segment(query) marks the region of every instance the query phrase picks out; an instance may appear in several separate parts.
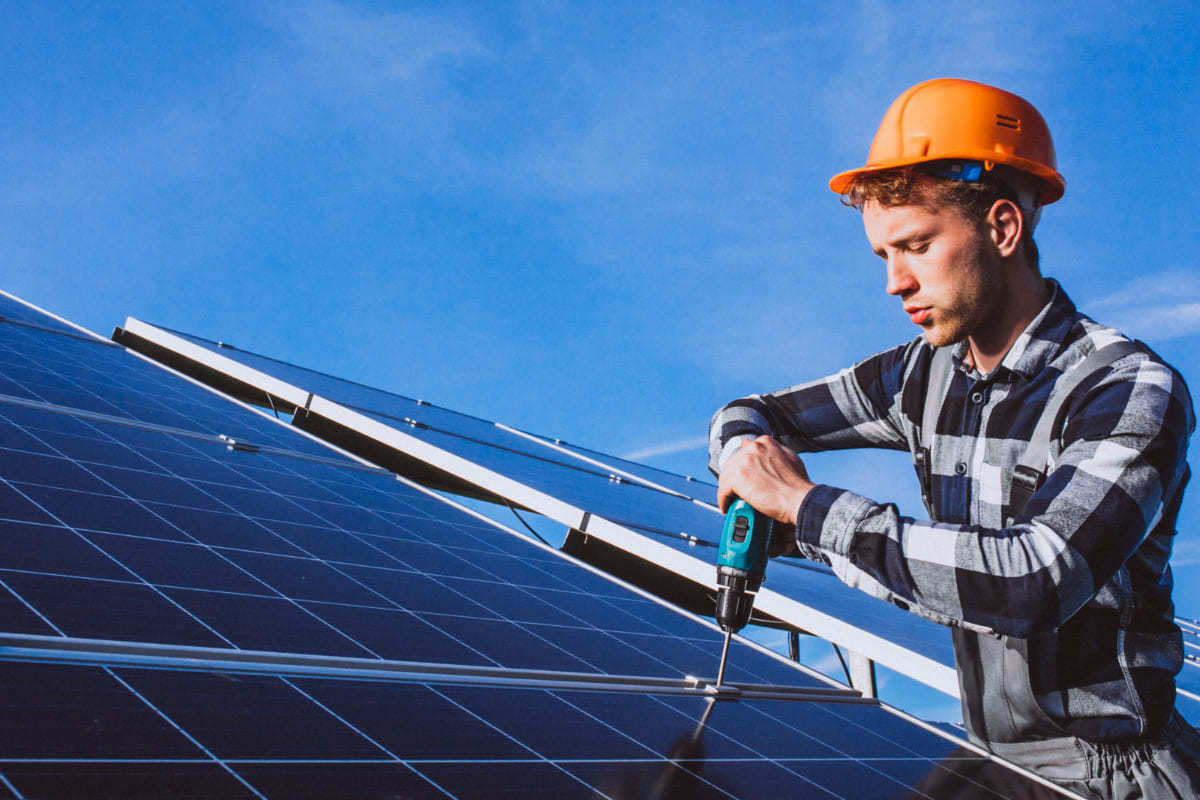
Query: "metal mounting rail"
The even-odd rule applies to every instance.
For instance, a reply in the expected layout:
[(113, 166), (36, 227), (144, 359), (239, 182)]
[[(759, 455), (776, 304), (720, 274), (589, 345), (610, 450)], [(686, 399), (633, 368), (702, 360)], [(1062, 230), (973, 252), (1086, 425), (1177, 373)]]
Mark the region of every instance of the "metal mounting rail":
[(295, 459), (330, 466), (393, 477), (394, 473), (383, 468), (337, 458), (329, 458), (279, 447), (240, 440), (225, 434), (213, 434), (147, 422), (128, 417), (118, 416), (4, 394), (0, 394), (0, 404), (15, 406), (69, 416), (93, 422), (116, 425), (219, 445), (231, 450), (250, 453), (258, 453)]
[(633, 483), (667, 494), (696, 503), (712, 510), (719, 510), (715, 506), (639, 476), (605, 462), (583, 455), (544, 438), (501, 423), (496, 422), (492, 424), (499, 429), (537, 444), (576, 459), (620, 477), (624, 480)]
[(171, 645), (78, 638), (0, 633), (0, 660), (116, 667), (131, 667), (180, 670), (419, 683), (483, 684), (510, 687), (709, 696), (721, 699), (782, 699), (799, 701), (876, 704), (852, 690), (833, 687), (800, 687), (752, 684), (715, 686), (715, 681), (707, 678), (670, 678), (521, 669), (444, 663), (417, 662)]

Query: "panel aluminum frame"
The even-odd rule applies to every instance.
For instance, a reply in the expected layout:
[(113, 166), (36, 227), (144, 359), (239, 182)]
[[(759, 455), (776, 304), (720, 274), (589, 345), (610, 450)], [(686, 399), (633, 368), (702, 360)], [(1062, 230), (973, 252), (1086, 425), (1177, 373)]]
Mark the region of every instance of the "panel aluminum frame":
[(703, 678), (673, 679), (649, 676), (524, 669), (459, 664), (344, 657), (271, 651), (260, 651), (25, 634), (0, 633), (0, 660), (111, 666), (125, 666), (303, 677), (348, 678), (417, 683), (432, 682), (467, 685), (486, 685), (567, 690), (697, 695), (722, 699), (778, 699), (879, 705), (877, 700), (839, 686), (803, 687), (762, 684), (718, 684)]

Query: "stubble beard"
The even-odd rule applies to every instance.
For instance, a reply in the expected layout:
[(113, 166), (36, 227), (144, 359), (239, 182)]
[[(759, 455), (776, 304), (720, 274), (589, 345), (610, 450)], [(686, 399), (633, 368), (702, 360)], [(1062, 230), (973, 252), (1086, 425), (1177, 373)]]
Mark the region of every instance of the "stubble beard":
[(991, 263), (982, 241), (977, 241), (965, 256), (965, 262), (961, 271), (962, 279), (956, 283), (952, 297), (941, 298), (935, 306), (927, 324), (922, 326), (926, 342), (933, 347), (942, 347), (959, 343), (982, 330), (1001, 313), (1000, 303), (1005, 295), (1005, 285), (1000, 265)]

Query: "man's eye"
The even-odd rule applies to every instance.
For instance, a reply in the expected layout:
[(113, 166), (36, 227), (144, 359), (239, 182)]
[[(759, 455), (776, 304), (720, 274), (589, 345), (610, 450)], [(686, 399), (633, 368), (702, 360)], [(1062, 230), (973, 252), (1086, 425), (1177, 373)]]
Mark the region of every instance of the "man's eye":
[(910, 245), (909, 250), (915, 254), (920, 254), (926, 252), (929, 247), (929, 242), (920, 242)]

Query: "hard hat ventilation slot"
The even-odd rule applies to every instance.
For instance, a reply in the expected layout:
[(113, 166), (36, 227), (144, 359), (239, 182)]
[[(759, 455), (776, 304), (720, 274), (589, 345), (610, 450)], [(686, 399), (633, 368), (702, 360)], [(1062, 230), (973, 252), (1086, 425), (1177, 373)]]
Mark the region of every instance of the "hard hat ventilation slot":
[(996, 118), (996, 123), (998, 126), (1014, 130), (1020, 130), (1021, 127), (1019, 118), (1005, 115), (997, 113)]

